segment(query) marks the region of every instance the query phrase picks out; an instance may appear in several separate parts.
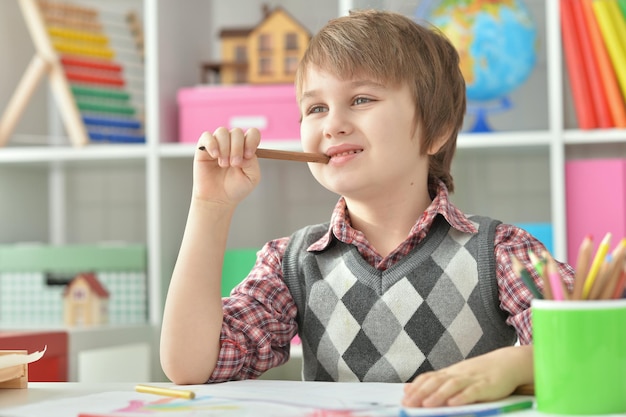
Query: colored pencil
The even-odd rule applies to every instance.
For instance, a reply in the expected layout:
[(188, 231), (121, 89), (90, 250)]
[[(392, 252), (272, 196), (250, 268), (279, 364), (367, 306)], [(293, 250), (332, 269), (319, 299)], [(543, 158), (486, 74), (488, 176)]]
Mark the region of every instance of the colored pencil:
[(534, 298), (540, 299), (544, 298), (541, 292), (536, 285), (533, 279), (528, 271), (517, 258), (511, 253), (511, 258), (513, 269), (516, 275), (521, 278), (523, 282), (532, 294)]
[(327, 155), (315, 153), (298, 152), (279, 150), (268, 149), (264, 149), (258, 148), (256, 152), (257, 157), (261, 158), (307, 162), (328, 163), (330, 158)]
[[(269, 149), (257, 148), (256, 155), (259, 158), (283, 160), (297, 161), (302, 162), (307, 162), (328, 163), (330, 158), (326, 155), (318, 153), (313, 153), (290, 151)], [(197, 149), (206, 151), (206, 147), (202, 146)]]
[(595, 281), (608, 252), (611, 238), (612, 237), (611, 233), (607, 233), (601, 242), (598, 248), (585, 281), (583, 288), (582, 299), (588, 299), (593, 285)]
[(543, 285), (543, 297), (546, 299), (552, 299), (553, 295), (550, 287), (551, 287), (549, 280), (545, 272), (544, 268), (545, 264), (531, 249), (528, 252), (529, 257), (538, 276), (542, 279)]
[(593, 246), (593, 239), (591, 235), (587, 235), (582, 242), (579, 249), (574, 281), (574, 287), (572, 295), (572, 300), (581, 300), (585, 280), (588, 272), (592, 256)]
[(622, 298), (623, 296), (624, 290), (626, 286), (626, 264), (616, 285), (613, 293), (611, 298), (616, 299)]
[(610, 268), (609, 264), (612, 262), (610, 253), (606, 258), (605, 262), (603, 262), (597, 275), (595, 281), (591, 287), (590, 291), (587, 298), (591, 300), (596, 300), (601, 298), (601, 294), (604, 287), (606, 286)]
[(617, 285), (618, 285), (620, 277), (624, 269), (624, 263), (626, 259), (626, 238), (623, 238), (613, 252), (611, 257), (612, 259), (607, 272), (607, 276), (604, 281), (604, 285), (600, 290), (599, 299), (611, 299)]
[(546, 260), (546, 274), (547, 274), (554, 300), (559, 301), (567, 300), (568, 298), (561, 278), (557, 267), (556, 263), (550, 254), (546, 252), (544, 255)]
[(159, 395), (163, 396), (180, 398), (187, 399), (191, 399), (195, 398), (195, 392), (188, 390), (184, 390), (152, 386), (139, 384), (135, 386), (135, 390), (138, 392)]

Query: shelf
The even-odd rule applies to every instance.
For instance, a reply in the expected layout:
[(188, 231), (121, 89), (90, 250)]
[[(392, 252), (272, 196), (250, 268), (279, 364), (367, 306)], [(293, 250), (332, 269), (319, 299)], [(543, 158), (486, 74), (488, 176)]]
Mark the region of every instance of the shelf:
[[(91, 144), (81, 148), (66, 146), (19, 146), (0, 148), (0, 164), (21, 163), (54, 162), (74, 161), (144, 160), (149, 152), (146, 144)], [(551, 140), (550, 133), (541, 131), (530, 131), (526, 132), (501, 132), (476, 134), (472, 133), (459, 135), (458, 149), (506, 148), (548, 146)], [(580, 131), (571, 131), (566, 134), (567, 144), (607, 142), (623, 142), (626, 137), (626, 131), (617, 131), (608, 130), (591, 133)], [(164, 158), (183, 158), (192, 157), (196, 144), (172, 142), (159, 145), (158, 150), (159, 155)], [(270, 140), (262, 142), (261, 147), (275, 149), (293, 150), (297, 151), (302, 149), (298, 139), (292, 140)]]
[(626, 142), (626, 129), (605, 129), (583, 130), (578, 129), (576, 130), (568, 130), (563, 133), (564, 144), (569, 145), (584, 145), (617, 143), (622, 144)]
[(548, 146), (552, 140), (552, 136), (550, 132), (546, 131), (517, 131), (513, 132), (474, 133), (461, 133), (458, 137), (457, 148), (461, 149), (484, 148), (508, 148), (525, 147)]
[(147, 157), (147, 148), (145, 144), (123, 144), (118, 145), (106, 144), (92, 144), (84, 147), (56, 146), (44, 146), (10, 147), (0, 148), (0, 164), (21, 163), (28, 163), (76, 161), (143, 160)]

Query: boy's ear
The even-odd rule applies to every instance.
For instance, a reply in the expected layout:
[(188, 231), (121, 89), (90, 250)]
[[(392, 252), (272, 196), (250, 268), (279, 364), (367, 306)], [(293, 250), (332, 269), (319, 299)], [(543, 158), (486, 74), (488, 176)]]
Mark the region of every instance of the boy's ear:
[(449, 133), (447, 130), (444, 134), (440, 135), (437, 139), (433, 141), (429, 148), (427, 150), (427, 154), (430, 155), (434, 155), (444, 146), (447, 141), (449, 137)]

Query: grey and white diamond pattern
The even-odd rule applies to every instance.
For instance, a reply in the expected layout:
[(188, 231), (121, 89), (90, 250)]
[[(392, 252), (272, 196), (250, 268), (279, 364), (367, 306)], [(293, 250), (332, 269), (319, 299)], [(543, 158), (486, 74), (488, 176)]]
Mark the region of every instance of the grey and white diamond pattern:
[(475, 293), (478, 282), (476, 259), (465, 246), (473, 237), (451, 229), (445, 238), (446, 250), (434, 252), (432, 257), (425, 262), (432, 276), (422, 277), (412, 275), (401, 277), (381, 295), (354, 274), (341, 259), (319, 266), (324, 279), (316, 282), (311, 286), (308, 301), (309, 313), (314, 313), (316, 320), (306, 320), (307, 325), (318, 322), (322, 328), (314, 331), (324, 335), (311, 347), (323, 369), (336, 381), (383, 381), (396, 382), (409, 380), (420, 370), (439, 369), (464, 359), (478, 343), (483, 334), (480, 323), (467, 302), (471, 295)]

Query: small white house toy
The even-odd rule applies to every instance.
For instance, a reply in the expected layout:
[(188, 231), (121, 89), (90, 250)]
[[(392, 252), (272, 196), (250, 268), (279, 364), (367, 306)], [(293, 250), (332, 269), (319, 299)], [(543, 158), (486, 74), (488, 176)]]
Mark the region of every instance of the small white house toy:
[(109, 293), (103, 285), (99, 281), (94, 273), (80, 273), (68, 283), (63, 294), (64, 302), (64, 323), (69, 326), (96, 325), (106, 324), (108, 321), (108, 311)]

